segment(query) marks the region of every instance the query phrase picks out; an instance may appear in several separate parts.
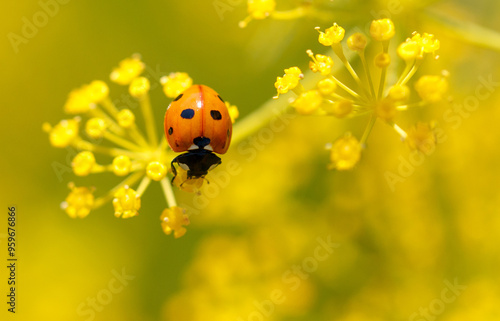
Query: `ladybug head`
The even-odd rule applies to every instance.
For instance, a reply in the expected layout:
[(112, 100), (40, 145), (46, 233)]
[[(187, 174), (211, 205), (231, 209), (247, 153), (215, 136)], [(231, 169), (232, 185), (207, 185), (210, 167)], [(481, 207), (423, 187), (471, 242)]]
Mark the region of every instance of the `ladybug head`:
[(171, 164), (174, 175), (172, 181), (176, 178), (177, 172), (175, 168), (174, 163), (176, 163), (183, 169), (187, 171), (187, 179), (193, 179), (202, 178), (206, 176), (208, 172), (217, 166), (221, 163), (221, 159), (216, 155), (210, 151), (199, 148), (201, 149), (191, 150), (178, 156), (172, 160)]

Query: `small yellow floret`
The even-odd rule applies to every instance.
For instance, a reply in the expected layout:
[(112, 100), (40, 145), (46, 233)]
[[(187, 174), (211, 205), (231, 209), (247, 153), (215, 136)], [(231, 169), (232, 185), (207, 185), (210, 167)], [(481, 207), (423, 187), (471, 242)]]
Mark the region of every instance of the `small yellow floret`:
[(114, 158), (112, 164), (112, 169), (115, 175), (119, 176), (123, 176), (129, 174), (131, 169), (131, 161), (129, 157), (122, 155), (121, 155)]
[(131, 96), (136, 98), (140, 98), (147, 94), (149, 92), (150, 88), (150, 84), (149, 80), (145, 77), (138, 77), (131, 81), (129, 88), (129, 92)]
[(87, 92), (89, 97), (92, 102), (97, 103), (101, 102), (102, 101), (108, 97), (109, 93), (109, 89), (108, 85), (104, 82), (99, 80), (95, 80), (90, 83), (87, 88)]
[(193, 193), (197, 193), (200, 189), (205, 181), (204, 178), (190, 179), (187, 178), (187, 171), (179, 167), (177, 170), (177, 175), (172, 183), (180, 189), (186, 192)]
[(280, 94), (284, 94), (298, 86), (299, 82), (303, 77), (303, 75), (301, 71), (298, 67), (290, 67), (292, 68), (284, 69), (285, 73), (283, 77), (277, 77), (277, 80), (274, 85), (277, 90), (278, 95)]
[(167, 169), (165, 165), (157, 161), (153, 161), (148, 164), (146, 168), (146, 173), (149, 178), (156, 181), (159, 181), (165, 177), (167, 172)]
[(62, 148), (66, 147), (72, 143), (78, 136), (79, 124), (79, 118), (74, 118), (76, 119), (62, 120), (54, 127), (50, 126), (50, 124), (46, 123), (43, 124), (43, 130), (49, 133), (49, 138), (51, 145), (58, 148)]
[(397, 112), (397, 110), (395, 102), (389, 99), (384, 99), (376, 103), (375, 108), (375, 112), (378, 117), (382, 119), (387, 121), (392, 120), (395, 116)]
[(138, 211), (141, 206), (141, 200), (139, 195), (137, 195), (136, 191), (126, 186), (121, 188), (116, 192), (114, 196), (113, 203), (115, 214), (114, 212), (115, 217), (129, 218), (138, 215)]
[(166, 96), (170, 98), (174, 98), (176, 97), (188, 88), (192, 86), (193, 81), (192, 80), (187, 73), (181, 72), (175, 72), (161, 78), (160, 81), (163, 86), (163, 90)]
[(410, 128), (406, 141), (409, 147), (413, 150), (418, 150), (426, 154), (429, 154), (433, 152), (436, 146), (437, 140), (436, 135), (434, 129), (435, 125), (431, 123), (425, 123), (419, 122), (414, 126)]
[(128, 85), (133, 79), (137, 77), (143, 72), (145, 68), (145, 64), (141, 60), (139, 55), (135, 55), (130, 58), (126, 58), (119, 63), (119, 67), (114, 68), (110, 76), (110, 80), (121, 85)]
[(394, 37), (395, 33), (395, 28), (394, 24), (392, 20), (387, 18), (385, 19), (373, 20), (370, 27), (370, 33), (373, 39), (377, 41), (385, 41), (389, 40)]
[(225, 104), (228, 110), (230, 118), (231, 118), (231, 122), (234, 124), (236, 120), (239, 116), (239, 111), (237, 107), (238, 106), (232, 105), (226, 101)]
[(82, 151), (75, 156), (71, 164), (72, 165), (73, 171), (77, 176), (85, 176), (90, 174), (92, 170), (92, 169), (96, 163), (95, 157), (93, 153), (89, 151)]
[(61, 208), (72, 218), (83, 218), (87, 216), (91, 210), (94, 204), (93, 190), (86, 187), (76, 187), (72, 182), (68, 185), (71, 191), (65, 200), (66, 201), (61, 204)]
[(72, 90), (69, 94), (64, 106), (64, 111), (69, 114), (74, 114), (87, 113), (91, 109), (92, 105), (92, 101), (86, 86)]
[(308, 90), (310, 91), (303, 92), (291, 105), (295, 108), (298, 113), (306, 115), (314, 113), (323, 103), (323, 97), (318, 90)]
[(361, 152), (362, 148), (361, 145), (357, 139), (349, 133), (346, 133), (344, 136), (336, 140), (333, 144), (331, 148), (330, 155), (331, 164), (329, 165), (329, 169), (335, 168), (338, 170), (349, 170), (353, 168), (358, 162), (361, 156)]
[(388, 96), (391, 100), (401, 102), (407, 101), (409, 98), (410, 94), (410, 90), (408, 86), (404, 85), (393, 85), (389, 90)]
[(275, 0), (248, 0), (248, 12), (251, 17), (258, 20), (263, 19), (267, 17), (273, 12), (274, 12), (276, 4)]
[(107, 126), (105, 120), (101, 118), (91, 118), (86, 122), (85, 131), (89, 137), (96, 139), (102, 137), (104, 134), (106, 130)]
[(129, 128), (133, 126), (135, 122), (135, 116), (130, 109), (124, 109), (120, 111), (117, 116), (118, 123), (121, 127), (125, 128)]
[(325, 32), (320, 32), (319, 27), (315, 28), (319, 31), (320, 34), (318, 38), (318, 41), (325, 46), (331, 46), (334, 44), (340, 43), (343, 39), (345, 35), (345, 29), (340, 26), (336, 23), (334, 23), (332, 27), (326, 29)]
[(377, 67), (381, 68), (385, 68), (388, 67), (391, 62), (390, 54), (382, 52), (378, 54), (377, 54), (374, 59), (374, 63)]
[(326, 96), (330, 95), (336, 91), (337, 85), (333, 80), (329, 78), (324, 78), (326, 79), (323, 79), (317, 83), (317, 87), (319, 91), (321, 94)]
[(319, 72), (324, 76), (328, 75), (330, 74), (333, 67), (333, 60), (331, 57), (324, 55), (318, 54), (314, 55), (311, 50), (306, 51), (313, 61), (310, 61), (309, 65), (310, 69), (314, 72)]
[(432, 53), (434, 54), (440, 47), (440, 41), (432, 34), (425, 33), (421, 36), (418, 32), (412, 38), (412, 40), (418, 43), (424, 53)]
[(353, 102), (350, 100), (339, 100), (330, 105), (329, 104), (329, 108), (325, 109), (328, 113), (335, 116), (335, 117), (342, 118), (350, 114), (353, 110)]
[(415, 88), (420, 97), (425, 101), (431, 103), (438, 102), (444, 99), (446, 94), (448, 90), (448, 83), (446, 79), (442, 76), (432, 75), (425, 75), (420, 78), (415, 84)]
[(421, 48), (419, 44), (417, 42), (412, 40), (408, 38), (407, 40), (399, 45), (397, 49), (397, 53), (399, 57), (406, 61), (410, 61), (415, 59), (419, 57), (421, 52)]
[(363, 51), (365, 48), (367, 44), (367, 38), (364, 34), (357, 32), (350, 36), (347, 40), (347, 44), (350, 49), (354, 51)]
[(186, 233), (186, 229), (187, 228), (183, 227), (189, 225), (189, 219), (184, 210), (180, 207), (174, 206), (175, 207), (168, 208), (163, 211), (160, 217), (162, 229), (168, 236), (174, 231), (174, 237), (178, 238), (182, 236)]

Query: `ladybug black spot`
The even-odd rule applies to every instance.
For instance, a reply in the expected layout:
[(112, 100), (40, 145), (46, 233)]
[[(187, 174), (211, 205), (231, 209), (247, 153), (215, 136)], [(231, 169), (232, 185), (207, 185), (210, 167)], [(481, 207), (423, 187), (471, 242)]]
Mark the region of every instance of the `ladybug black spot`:
[(168, 130), (168, 134), (171, 135), (172, 135), (173, 131), (173, 129), (171, 126)]
[(181, 113), (181, 117), (185, 119), (191, 119), (193, 118), (195, 113), (193, 109), (187, 108), (189, 109), (184, 109)]
[(224, 100), (220, 97), (222, 96), (218, 95), (217, 96), (224, 104)]
[(222, 117), (221, 113), (217, 110), (211, 110), (210, 113), (211, 117), (215, 120), (219, 120), (223, 118)]
[(172, 101), (176, 101), (180, 99), (183, 95), (182, 93), (180, 94)]

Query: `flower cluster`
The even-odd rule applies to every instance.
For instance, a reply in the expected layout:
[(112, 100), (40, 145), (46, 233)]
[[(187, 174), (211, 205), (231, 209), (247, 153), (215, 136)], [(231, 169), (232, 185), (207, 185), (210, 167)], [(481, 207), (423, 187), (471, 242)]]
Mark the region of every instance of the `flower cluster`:
[[(70, 92), (63, 111), (75, 117), (62, 120), (54, 126), (44, 122), (43, 128), (48, 134), (51, 145), (58, 148), (72, 147), (79, 151), (73, 159), (71, 164), (74, 174), (78, 176), (107, 172), (111, 172), (116, 176), (125, 178), (121, 182), (101, 197), (96, 198), (93, 193), (98, 189), (87, 187), (76, 187), (74, 183), (69, 183), (70, 193), (61, 206), (71, 218), (85, 218), (91, 211), (112, 200), (115, 217), (128, 218), (138, 215), (141, 205), (141, 197), (152, 181), (160, 182), (168, 206), (160, 216), (163, 231), (167, 234), (173, 233), (176, 238), (182, 236), (186, 231), (185, 226), (190, 223), (186, 212), (177, 206), (170, 179), (170, 163), (176, 155), (169, 147), (163, 134), (159, 139), (149, 95), (151, 84), (147, 77), (141, 76), (146, 66), (137, 54), (122, 61), (110, 74), (111, 81), (124, 86), (128, 86), (129, 95), (138, 101), (145, 122), (146, 136), (136, 124), (136, 114), (128, 108), (118, 109), (109, 96), (109, 87), (104, 81), (96, 80)], [(160, 82), (167, 97), (173, 99), (193, 84), (187, 73), (177, 72), (161, 78)], [(173, 183), (187, 192), (197, 192), (203, 183), (203, 179), (187, 180), (187, 173), (180, 167), (179, 174)], [(233, 121), (238, 115), (237, 107), (227, 104)], [(112, 160), (109, 164), (98, 163), (96, 154)]]
[(308, 115), (326, 115), (342, 118), (368, 115), (369, 119), (364, 133), (359, 141), (352, 133), (347, 133), (328, 146), (331, 160), (329, 168), (341, 170), (352, 169), (358, 162), (367, 139), (377, 119), (391, 126), (401, 138), (410, 148), (425, 152), (436, 143), (433, 123), (418, 123), (407, 132), (397, 125), (394, 120), (400, 111), (442, 101), (446, 98), (448, 86), (447, 73), (443, 72), (439, 75), (423, 75), (413, 85), (419, 99), (412, 99), (409, 81), (413, 77), (426, 56), (430, 54), (435, 58), (440, 45), (439, 41), (431, 34), (426, 33), (422, 35), (416, 32), (397, 47), (397, 55), (405, 64), (405, 68), (394, 83), (387, 85), (388, 69), (392, 62), (392, 57), (389, 51), (389, 43), (395, 34), (395, 27), (390, 19), (373, 20), (370, 27), (370, 37), (381, 50), (372, 57), (365, 54), (369, 39), (364, 34), (357, 32), (349, 36), (346, 42), (351, 54), (355, 53), (359, 57), (362, 67), (362, 71), (356, 71), (346, 57), (342, 43), (345, 37), (345, 29), (335, 23), (323, 32), (316, 28), (319, 32), (318, 42), (330, 48), (347, 70), (355, 85), (354, 89), (333, 75), (334, 55), (315, 54), (310, 50), (306, 51), (311, 60), (309, 66), (312, 72), (321, 74), (322, 78), (317, 82), (315, 88), (305, 89), (300, 82), (305, 76), (297, 66), (286, 69), (283, 77), (277, 77), (275, 84), (278, 95), (292, 91), (296, 96), (291, 102), (297, 113)]
[(245, 28), (251, 20), (261, 20), (270, 17), (277, 20), (289, 20), (298, 18), (306, 16), (311, 16), (318, 15), (318, 13), (314, 7), (308, 2), (304, 2), (297, 7), (289, 10), (282, 11), (276, 10), (276, 0), (247, 0), (247, 6), (248, 16), (244, 20), (240, 21), (239, 25), (241, 28)]

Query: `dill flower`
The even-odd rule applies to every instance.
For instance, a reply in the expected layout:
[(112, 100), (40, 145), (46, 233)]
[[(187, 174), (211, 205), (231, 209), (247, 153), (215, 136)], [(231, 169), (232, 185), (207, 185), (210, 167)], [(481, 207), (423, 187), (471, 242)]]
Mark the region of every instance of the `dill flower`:
[[(170, 163), (177, 156), (169, 147), (163, 134), (160, 139), (157, 130), (158, 125), (153, 116), (152, 107), (149, 97), (151, 86), (149, 78), (141, 76), (146, 66), (141, 60), (139, 55), (134, 55), (121, 61), (118, 67), (114, 68), (110, 75), (111, 81), (128, 87), (129, 94), (138, 101), (145, 124), (146, 136), (137, 124), (135, 112), (129, 109), (118, 109), (109, 96), (109, 88), (104, 81), (96, 80), (71, 91), (64, 106), (64, 111), (71, 115), (78, 115), (71, 118), (62, 120), (54, 126), (44, 122), (42, 129), (49, 134), (49, 143), (56, 148), (72, 147), (79, 151), (70, 164), (75, 176), (87, 176), (92, 174), (107, 173), (123, 179), (115, 187), (99, 196), (94, 196), (94, 192), (101, 192), (98, 187), (76, 187), (74, 183), (69, 184), (70, 193), (60, 207), (72, 218), (84, 218), (92, 211), (112, 201), (115, 217), (130, 218), (138, 215), (141, 209), (141, 197), (153, 182), (159, 182), (164, 194), (167, 207), (160, 216), (162, 229), (168, 235), (173, 231), (176, 238), (185, 234), (185, 227), (189, 222), (184, 210), (178, 207), (171, 182)], [(170, 98), (175, 97), (192, 85), (192, 80), (187, 73), (177, 72), (164, 77), (160, 81), (166, 96)], [(197, 192), (202, 186), (204, 179), (188, 180), (186, 173), (180, 169), (174, 185), (187, 192)], [(237, 107), (227, 103), (233, 122), (239, 115)], [(112, 159), (110, 163), (104, 165), (99, 161)]]
[[(278, 77), (275, 84), (278, 94), (275, 98), (292, 90), (296, 96), (290, 103), (298, 114), (333, 116), (339, 118), (368, 116), (367, 125), (359, 140), (350, 132), (329, 145), (331, 162), (328, 168), (342, 170), (352, 169), (359, 160), (368, 138), (377, 120), (389, 125), (403, 141), (407, 140), (410, 148), (424, 151), (432, 141), (432, 129), (419, 123), (408, 133), (395, 122), (401, 111), (443, 101), (446, 97), (448, 88), (447, 75), (423, 75), (411, 87), (410, 82), (427, 55), (437, 58), (436, 52), (441, 45), (434, 35), (426, 33), (420, 34), (415, 32), (397, 47), (396, 54), (389, 51), (389, 42), (394, 38), (396, 31), (394, 23), (389, 19), (372, 20), (369, 33), (373, 41), (371, 46), (378, 46), (379, 50), (369, 50), (374, 53), (369, 56), (365, 53), (368, 42), (367, 36), (359, 32), (353, 33), (346, 40), (350, 52), (345, 53), (342, 44), (346, 31), (336, 23), (322, 32), (319, 27), (315, 28), (319, 33), (318, 42), (332, 49), (331, 54), (315, 54), (310, 50), (305, 51), (310, 58), (309, 67), (312, 72), (321, 74), (322, 78), (317, 82), (315, 88), (304, 88), (300, 82), (305, 76), (298, 77), (285, 68), (285, 77)], [(348, 72), (355, 86), (351, 86), (333, 74), (333, 54), (339, 59)], [(402, 63), (405, 67), (394, 83), (387, 84), (389, 68), (393, 63)], [(353, 68), (346, 55), (359, 57), (362, 66), (359, 71)], [(375, 73), (371, 70), (374, 65), (377, 69)], [(415, 89), (416, 95), (411, 93), (411, 88)], [(288, 76), (290, 80), (284, 80)]]
[(288, 20), (295, 19), (309, 15), (318, 15), (318, 13), (310, 3), (305, 2), (296, 7), (289, 10), (285, 10), (281, 11), (276, 9), (276, 0), (247, 0), (247, 8), (248, 16), (239, 22), (239, 27), (244, 28), (253, 20), (260, 20), (265, 19), (269, 17), (278, 20)]

